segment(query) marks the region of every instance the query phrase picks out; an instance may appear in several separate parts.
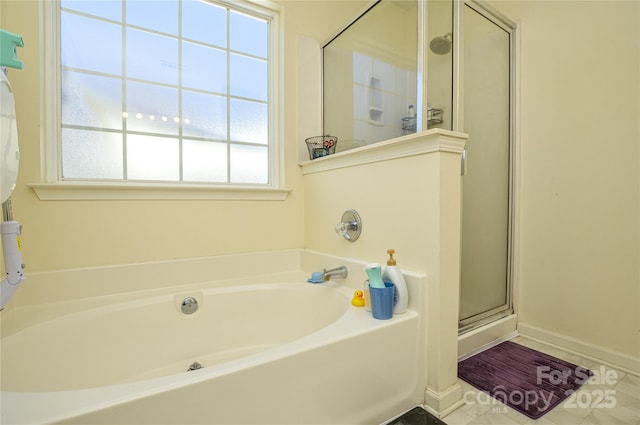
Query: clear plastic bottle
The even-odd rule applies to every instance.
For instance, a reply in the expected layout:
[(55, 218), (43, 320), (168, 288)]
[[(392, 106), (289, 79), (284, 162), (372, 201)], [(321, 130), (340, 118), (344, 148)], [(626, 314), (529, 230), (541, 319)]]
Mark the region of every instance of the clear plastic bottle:
[(408, 305), (408, 289), (401, 270), (397, 265), (393, 255), (396, 251), (393, 249), (388, 249), (389, 258), (383, 274), (383, 281), (392, 282), (395, 286), (395, 299), (393, 313), (396, 314), (402, 314), (406, 312)]

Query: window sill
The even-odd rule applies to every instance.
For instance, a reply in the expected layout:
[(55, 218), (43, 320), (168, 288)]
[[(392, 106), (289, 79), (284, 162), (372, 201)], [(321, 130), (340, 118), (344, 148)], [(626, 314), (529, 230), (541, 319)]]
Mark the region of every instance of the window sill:
[(62, 182), (58, 183), (34, 184), (29, 185), (41, 201), (77, 200), (226, 200), (249, 201), (284, 201), (291, 190), (266, 187), (246, 187), (234, 186), (226, 187), (197, 185), (145, 184), (120, 183), (116, 184), (104, 183)]

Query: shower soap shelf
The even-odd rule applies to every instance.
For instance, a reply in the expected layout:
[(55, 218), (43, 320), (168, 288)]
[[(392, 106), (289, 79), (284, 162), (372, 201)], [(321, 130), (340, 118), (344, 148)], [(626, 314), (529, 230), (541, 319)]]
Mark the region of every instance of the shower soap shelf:
[(443, 109), (435, 108), (428, 108), (427, 111), (427, 122), (428, 126), (435, 125), (443, 123)]
[[(427, 108), (427, 127), (443, 123), (443, 110), (438, 108)], [(408, 116), (403, 118), (402, 119), (402, 129), (405, 134), (412, 133), (416, 132), (417, 128), (417, 118), (414, 116)]]

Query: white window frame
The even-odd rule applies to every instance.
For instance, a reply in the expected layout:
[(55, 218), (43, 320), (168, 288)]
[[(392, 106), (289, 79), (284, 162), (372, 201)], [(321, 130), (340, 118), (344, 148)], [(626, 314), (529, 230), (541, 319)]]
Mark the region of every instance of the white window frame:
[(41, 94), (41, 115), (44, 119), (41, 135), (41, 182), (30, 186), (41, 200), (88, 200), (123, 199), (206, 199), (229, 200), (285, 200), (290, 190), (282, 187), (284, 180), (283, 131), (283, 67), (281, 51), (284, 41), (280, 25), (280, 6), (267, 0), (261, 0), (259, 4), (245, 1), (217, 1), (235, 8), (269, 15), (271, 19), (269, 78), (269, 184), (224, 184), (169, 182), (102, 182), (94, 180), (80, 180), (66, 181), (62, 179), (61, 165), (60, 42), (60, 0), (41, 0), (40, 66)]

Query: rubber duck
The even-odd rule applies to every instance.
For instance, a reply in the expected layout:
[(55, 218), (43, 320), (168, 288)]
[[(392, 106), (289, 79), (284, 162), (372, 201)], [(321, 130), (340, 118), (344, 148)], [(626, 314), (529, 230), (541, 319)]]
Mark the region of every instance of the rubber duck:
[(359, 290), (355, 290), (353, 298), (351, 302), (353, 306), (360, 307), (364, 307), (364, 304), (363, 291)]

